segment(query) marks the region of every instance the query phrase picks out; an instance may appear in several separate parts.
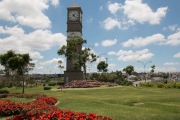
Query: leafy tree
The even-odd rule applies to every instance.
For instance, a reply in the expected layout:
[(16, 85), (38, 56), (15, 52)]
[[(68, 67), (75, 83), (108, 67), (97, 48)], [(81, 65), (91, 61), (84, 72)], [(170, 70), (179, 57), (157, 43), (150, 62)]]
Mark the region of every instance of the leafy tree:
[(62, 69), (65, 67), (61, 64), (63, 63), (62, 60), (59, 60), (58, 62), (59, 64), (58, 66), (60, 69), (62, 75)]
[(155, 67), (157, 66), (153, 65), (152, 64), (150, 73), (154, 73)]
[(108, 68), (108, 64), (106, 63), (104, 62), (106, 61), (102, 61), (98, 63), (97, 68), (99, 72), (107, 72), (108, 71), (107, 66)]
[(4, 65), (5, 70), (4, 70), (6, 74), (6, 78), (9, 78), (10, 76), (10, 71), (11, 73), (11, 74), (16, 73), (20, 76), (21, 76), (21, 80), (23, 81), (23, 88), (22, 93), (24, 93), (24, 74), (28, 72), (30, 70), (32, 70), (35, 65), (34, 63), (30, 63), (31, 60), (29, 54), (16, 54), (14, 51), (10, 50), (8, 51), (6, 52), (8, 53), (2, 54), (0, 56), (0, 63), (3, 67)]
[(67, 46), (63, 45), (58, 51), (57, 54), (60, 55), (65, 55), (65, 56), (68, 60), (72, 60), (73, 61), (73, 65), (75, 69), (81, 68), (82, 66), (85, 75), (85, 79), (87, 79), (86, 70), (87, 66), (87, 62), (91, 63), (95, 61), (96, 61), (97, 57), (97, 56), (92, 53), (90, 48), (86, 48), (82, 50), (81, 51), (81, 46), (86, 43), (87, 43), (87, 41), (81, 38), (77, 38), (79, 39), (71, 39), (67, 41)]
[(134, 66), (130, 65), (123, 69), (123, 71), (124, 71), (130, 75), (131, 75), (134, 70)]
[(9, 68), (13, 70), (13, 71), (16, 70), (17, 70), (17, 72), (21, 78), (23, 87), (22, 92), (24, 95), (24, 74), (30, 70), (32, 70), (34, 66), (34, 63), (30, 63), (31, 59), (32, 60), (29, 55), (30, 54), (16, 54), (16, 56), (9, 58), (7, 62), (8, 62)]
[(80, 52), (78, 53), (80, 54), (76, 54), (75, 58), (76, 58), (74, 62), (74, 66), (75, 68), (82, 67), (84, 72), (85, 78), (87, 81), (87, 75), (86, 70), (87, 66), (87, 62), (91, 63), (97, 60), (97, 56), (95, 54), (91, 53), (91, 49), (90, 48), (86, 48), (84, 49)]
[(116, 77), (118, 81), (116, 82), (119, 84), (124, 81), (124, 78), (122, 72), (117, 70), (115, 73), (115, 77)]
[(5, 75), (8, 81), (9, 81), (10, 75), (11, 71), (12, 72), (10, 68), (9, 69), (9, 65), (7, 61), (9, 60), (7, 59), (11, 59), (9, 58), (16, 56), (15, 52), (11, 50), (7, 51), (7, 53), (1, 54), (0, 57), (0, 64), (5, 67), (4, 68), (3, 72), (5, 72)]

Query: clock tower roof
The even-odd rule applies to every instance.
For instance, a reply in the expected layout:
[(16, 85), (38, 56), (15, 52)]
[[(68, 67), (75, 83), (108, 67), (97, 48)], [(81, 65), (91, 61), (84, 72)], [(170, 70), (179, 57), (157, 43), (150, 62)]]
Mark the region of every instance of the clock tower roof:
[(79, 7), (75, 2), (71, 7)]
[(81, 7), (76, 4), (76, 1), (73, 5), (67, 8), (69, 10), (76, 9), (80, 9), (81, 13), (83, 13)]

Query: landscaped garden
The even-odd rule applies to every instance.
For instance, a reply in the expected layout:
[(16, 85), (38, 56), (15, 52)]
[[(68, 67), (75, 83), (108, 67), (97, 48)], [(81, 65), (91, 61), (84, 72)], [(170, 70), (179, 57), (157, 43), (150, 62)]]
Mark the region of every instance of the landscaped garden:
[[(19, 106), (15, 112), (10, 114), (18, 114), (23, 109), (23, 113), (30, 113), (25, 115), (27, 116), (19, 115), (19, 117), (43, 117), (49, 119), (48, 117), (54, 117), (56, 120), (57, 115), (69, 114), (74, 116), (99, 117), (107, 116), (113, 119), (118, 120), (122, 119), (127, 120), (137, 120), (142, 119), (146, 120), (159, 119), (167, 120), (171, 119), (176, 120), (180, 119), (180, 97), (179, 95), (180, 89), (169, 88), (145, 87), (122, 86), (108, 87), (104, 85), (103, 86), (94, 88), (66, 88), (61, 91), (57, 89), (57, 86), (52, 86), (52, 89), (47, 91), (43, 89), (43, 86), (39, 86), (30, 88), (29, 87), (25, 88), (25, 95), (29, 95), (29, 97), (21, 96), (15, 96), (16, 99), (23, 99), (20, 104), (15, 104), (12, 102), (17, 102), (17, 100), (13, 101), (15, 94), (12, 93), (21, 93), (21, 88), (16, 89), (15, 87), (11, 88), (4, 88), (0, 90), (5, 89), (9, 91), (11, 96), (7, 97), (6, 95), (6, 100), (3, 98), (0, 99), (1, 102), (5, 101), (9, 104), (2, 104), (5, 105), (11, 104), (11, 106)], [(47, 114), (40, 115), (43, 108), (43, 111), (48, 111)], [(7, 117), (2, 116), (1, 119), (14, 118), (11, 116)], [(32, 107), (24, 107), (27, 105)], [(11, 101), (7, 101), (8, 98)], [(33, 115), (32, 113), (38, 113)], [(27, 110), (31, 108), (31, 110)], [(36, 107), (39, 106), (40, 108)], [(53, 105), (56, 104), (56, 106)]]

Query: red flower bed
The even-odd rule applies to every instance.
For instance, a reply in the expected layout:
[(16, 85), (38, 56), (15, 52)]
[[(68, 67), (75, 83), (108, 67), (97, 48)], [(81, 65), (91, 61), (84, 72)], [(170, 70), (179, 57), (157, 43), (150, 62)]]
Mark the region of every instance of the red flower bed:
[[(13, 117), (5, 119), (8, 120), (112, 120), (112, 119), (105, 116), (98, 115), (94, 114), (89, 114), (71, 111), (69, 110), (64, 111), (55, 106), (54, 106), (57, 101), (57, 99), (53, 97), (48, 97), (45, 95), (29, 95), (37, 98), (33, 101), (32, 102), (22, 103), (15, 103), (8, 100), (2, 101), (0, 99), (0, 114), (1, 116), (14, 115)], [(11, 96), (17, 96), (14, 94), (8, 94)], [(21, 98), (22, 96), (26, 97), (26, 95), (22, 95)], [(17, 115), (18, 114), (20, 115)]]

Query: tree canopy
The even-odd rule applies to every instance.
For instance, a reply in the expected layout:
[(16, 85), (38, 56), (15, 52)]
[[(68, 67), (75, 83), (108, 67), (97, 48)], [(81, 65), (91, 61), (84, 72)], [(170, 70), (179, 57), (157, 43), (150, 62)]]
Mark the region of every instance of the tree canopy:
[(134, 70), (134, 66), (130, 65), (123, 69), (123, 71), (124, 71), (130, 75), (131, 75)]
[(97, 66), (98, 71), (101, 72), (107, 72), (108, 71), (107, 66), (108, 68), (108, 64), (104, 62), (106, 61), (100, 61)]
[(30, 70), (32, 70), (35, 65), (34, 63), (30, 63), (31, 59), (32, 60), (29, 55), (30, 54), (16, 54), (14, 51), (10, 50), (8, 51), (6, 52), (8, 53), (1, 54), (0, 57), (0, 63), (3, 67), (4, 66), (5, 69), (4, 70), (5, 73), (7, 78), (9, 78), (10, 72), (13, 74), (14, 70), (19, 76), (21, 76), (22, 83), (23, 87), (22, 93), (24, 93), (24, 74), (28, 72)]

